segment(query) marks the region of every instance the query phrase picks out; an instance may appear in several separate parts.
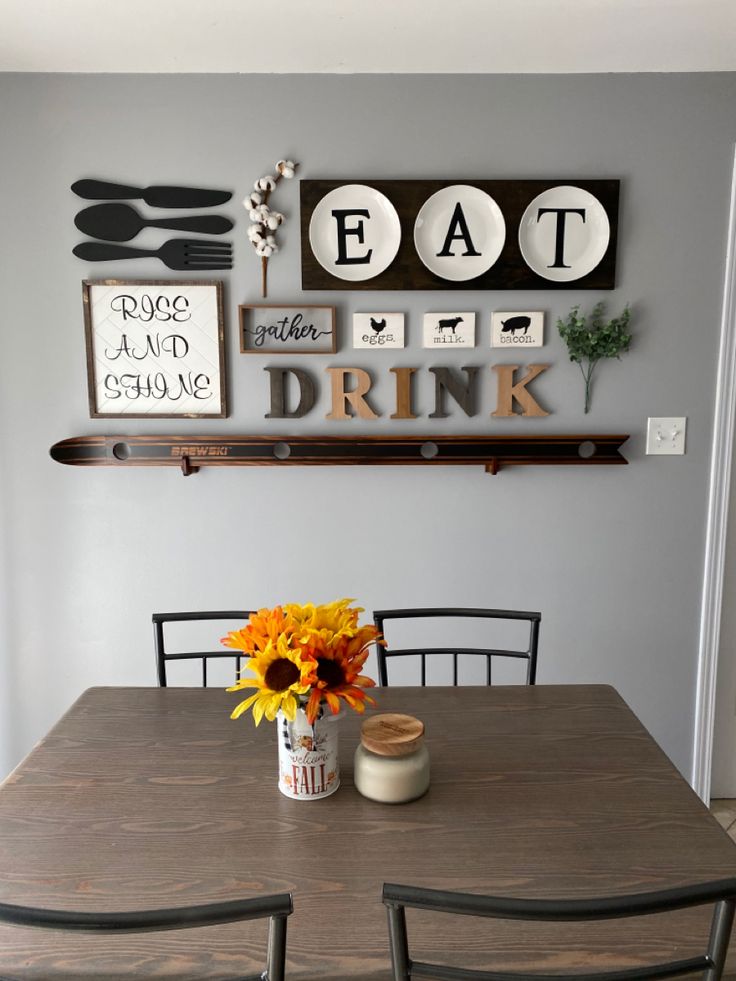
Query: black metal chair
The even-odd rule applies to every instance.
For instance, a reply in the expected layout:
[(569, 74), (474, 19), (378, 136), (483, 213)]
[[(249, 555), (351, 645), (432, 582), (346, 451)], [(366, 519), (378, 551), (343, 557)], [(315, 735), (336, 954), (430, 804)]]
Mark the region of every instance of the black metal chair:
[(227, 658), (236, 660), (235, 681), (240, 677), (242, 661), (246, 655), (234, 649), (223, 648), (206, 651), (186, 652), (166, 650), (164, 632), (164, 625), (168, 623), (209, 620), (213, 621), (233, 619), (239, 622), (241, 626), (246, 625), (252, 611), (206, 611), (204, 612), (155, 613), (152, 616), (157, 667), (158, 683), (161, 687), (167, 687), (167, 677), (166, 666), (169, 661), (202, 659), (202, 687), (207, 687), (207, 663), (209, 659), (218, 659)]
[[(736, 879), (732, 878), (707, 883), (635, 895), (584, 900), (537, 900), (474, 895), (385, 883), (382, 897), (388, 912), (389, 936), (394, 981), (410, 981), (414, 978), (432, 978), (438, 981), (587, 981), (644, 981), (700, 973), (703, 981), (719, 981), (723, 971), (736, 904)], [(406, 908), (480, 917), (537, 921), (589, 921), (641, 916), (715, 903), (706, 953), (698, 956), (636, 968), (567, 974), (531, 973), (525, 965), (523, 971), (493, 971), (464, 968), (414, 961), (409, 954), (405, 912)]]
[(141, 933), (194, 928), (269, 917), (269, 924), (265, 970), (254, 975), (240, 976), (236, 981), (284, 981), (285, 971), (287, 918), (293, 910), (292, 897), (287, 893), (204, 905), (141, 911), (110, 912), (98, 913), (44, 909), (0, 903), (0, 921), (16, 926), (35, 927), (64, 931), (83, 931), (98, 934)]
[[(538, 642), (541, 613), (477, 608), (413, 608), (375, 611), (374, 622), (386, 642), (385, 646), (377, 645), (379, 684), (385, 686), (389, 685), (387, 663), (389, 658), (409, 656), (419, 656), (421, 660), (421, 685), (426, 686), (426, 657), (451, 654), (453, 661), (453, 685), (458, 685), (458, 655), (478, 655), (486, 658), (486, 684), (491, 685), (492, 657), (501, 657), (527, 660), (526, 684), (533, 685), (536, 681)], [(385, 638), (384, 621), (425, 618), (471, 618), (508, 621), (526, 621), (529, 625), (529, 639), (526, 649), (520, 650), (452, 646), (442, 647), (392, 648)]]

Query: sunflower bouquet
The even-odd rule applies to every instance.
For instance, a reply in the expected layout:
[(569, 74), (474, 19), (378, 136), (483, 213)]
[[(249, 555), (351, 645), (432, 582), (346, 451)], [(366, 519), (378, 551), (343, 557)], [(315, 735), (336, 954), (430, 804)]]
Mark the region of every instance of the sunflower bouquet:
[(374, 626), (358, 626), (358, 618), (363, 608), (350, 607), (351, 599), (342, 599), (326, 605), (307, 605), (287, 604), (251, 614), (248, 624), (221, 639), (225, 646), (243, 651), (250, 659), (245, 667), (255, 676), (240, 678), (228, 691), (256, 689), (255, 693), (238, 704), (230, 716), (235, 719), (251, 708), (256, 726), (264, 717), (272, 722), (280, 710), (287, 719), (293, 722), (298, 708), (303, 707), (309, 724), (314, 725), (324, 703), (335, 716), (343, 702), (359, 713), (364, 712), (366, 703), (375, 704), (375, 700), (364, 690), (374, 686), (375, 681), (360, 673), (368, 656), (370, 644), (377, 642), (380, 635)]

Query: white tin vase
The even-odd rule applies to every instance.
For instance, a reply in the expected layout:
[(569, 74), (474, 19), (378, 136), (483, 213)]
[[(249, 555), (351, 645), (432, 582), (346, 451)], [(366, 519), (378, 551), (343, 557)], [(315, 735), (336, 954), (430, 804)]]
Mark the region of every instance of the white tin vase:
[(309, 725), (303, 708), (298, 708), (295, 719), (292, 723), (279, 711), (276, 717), (278, 736), (279, 778), (278, 789), (287, 797), (300, 800), (316, 800), (330, 795), (338, 789), (340, 782), (338, 755), (338, 722), (341, 714), (333, 715), (322, 710), (313, 725)]

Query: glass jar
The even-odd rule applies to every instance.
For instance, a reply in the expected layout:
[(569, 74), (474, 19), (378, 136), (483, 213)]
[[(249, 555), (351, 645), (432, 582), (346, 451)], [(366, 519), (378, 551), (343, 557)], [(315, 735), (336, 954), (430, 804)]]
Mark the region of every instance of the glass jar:
[(404, 714), (386, 713), (369, 717), (363, 723), (361, 731), (361, 742), (356, 751), (354, 761), (354, 780), (356, 788), (365, 797), (383, 803), (405, 803), (421, 797), (428, 790), (430, 779), (430, 763), (428, 750), (424, 744), (424, 724), (416, 718)]

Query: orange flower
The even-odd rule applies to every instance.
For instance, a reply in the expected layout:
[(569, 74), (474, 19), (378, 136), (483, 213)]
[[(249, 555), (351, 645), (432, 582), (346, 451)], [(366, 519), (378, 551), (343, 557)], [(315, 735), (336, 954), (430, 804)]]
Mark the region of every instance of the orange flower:
[[(267, 649), (269, 642), (274, 645), (278, 642), (278, 637), (286, 632), (287, 621), (282, 608), (278, 606), (272, 610), (264, 608), (255, 613), (251, 613), (248, 624), (242, 629), (230, 632), (220, 641), (224, 646), (242, 650), (251, 657), (263, 652)], [(296, 623), (291, 626), (291, 632), (295, 629)]]

